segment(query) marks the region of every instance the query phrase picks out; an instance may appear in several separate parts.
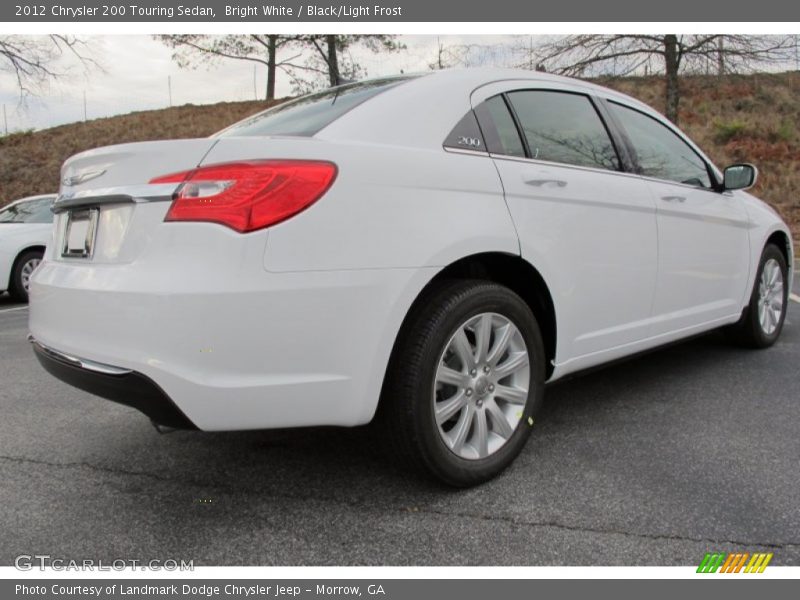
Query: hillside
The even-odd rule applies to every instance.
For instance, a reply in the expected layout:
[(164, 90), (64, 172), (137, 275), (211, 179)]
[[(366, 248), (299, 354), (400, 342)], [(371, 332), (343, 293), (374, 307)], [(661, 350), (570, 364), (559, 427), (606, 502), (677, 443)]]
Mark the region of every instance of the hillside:
[[(800, 130), (800, 72), (719, 77), (699, 76), (682, 78), (681, 127), (721, 166), (739, 161), (754, 162), (760, 169), (760, 181), (754, 193), (772, 204), (791, 225), (800, 248)], [(147, 111), (61, 126), (32, 133), (22, 133), (0, 138), (0, 205), (20, 196), (53, 191), (57, 188), (60, 164), (69, 156), (82, 150), (115, 143), (172, 138), (203, 137), (268, 106), (265, 102), (241, 102), (199, 106), (189, 105), (154, 111)], [(661, 111), (664, 81), (657, 77), (604, 80), (599, 82), (636, 97)]]

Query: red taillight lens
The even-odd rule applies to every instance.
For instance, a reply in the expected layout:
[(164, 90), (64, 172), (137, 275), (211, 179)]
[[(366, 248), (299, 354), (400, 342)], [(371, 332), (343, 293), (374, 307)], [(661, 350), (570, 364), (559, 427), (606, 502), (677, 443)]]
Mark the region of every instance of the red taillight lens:
[(199, 221), (219, 223), (243, 233), (265, 228), (290, 218), (308, 207), (316, 201), (329, 189), (337, 174), (337, 168), (333, 163), (321, 161), (285, 160), (264, 160), (220, 164), (201, 167), (191, 171), (166, 175), (152, 179), (150, 183), (180, 183), (173, 196), (173, 202), (166, 217), (165, 221)]

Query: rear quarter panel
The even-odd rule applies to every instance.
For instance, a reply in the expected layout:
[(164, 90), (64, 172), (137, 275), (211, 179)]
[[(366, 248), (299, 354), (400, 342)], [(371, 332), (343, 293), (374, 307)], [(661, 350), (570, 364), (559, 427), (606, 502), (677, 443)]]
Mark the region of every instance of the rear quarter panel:
[(502, 186), (492, 161), (486, 156), (451, 153), (438, 148), (432, 150), (361, 143), (335, 143), (326, 141), (258, 138), (224, 138), (218, 143), (204, 160), (205, 164), (257, 158), (307, 158), (333, 161), (338, 166), (338, 176), (330, 190), (318, 201), (302, 213), (270, 229), (264, 265), (269, 272), (287, 272), (317, 270), (382, 269), (445, 266), (465, 256), (489, 250), (519, 254), (518, 239), (504, 200)]

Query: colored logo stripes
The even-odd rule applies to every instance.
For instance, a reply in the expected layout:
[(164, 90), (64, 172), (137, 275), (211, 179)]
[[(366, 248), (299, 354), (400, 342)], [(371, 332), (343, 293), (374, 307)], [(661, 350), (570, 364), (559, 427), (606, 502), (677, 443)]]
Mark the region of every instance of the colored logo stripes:
[(719, 569), (719, 573), (763, 573), (766, 568), (773, 557), (773, 553), (745, 553), (706, 553), (696, 572), (699, 573), (716, 573)]

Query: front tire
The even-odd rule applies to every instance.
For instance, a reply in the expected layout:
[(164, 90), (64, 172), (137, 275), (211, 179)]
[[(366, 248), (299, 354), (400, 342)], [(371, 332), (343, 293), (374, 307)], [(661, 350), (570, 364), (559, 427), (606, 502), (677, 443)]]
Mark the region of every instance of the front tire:
[(741, 319), (732, 329), (734, 336), (740, 343), (753, 348), (767, 348), (776, 342), (782, 330), (788, 305), (788, 267), (783, 253), (774, 245), (770, 244), (763, 251), (752, 292), (750, 302)]
[(492, 282), (456, 280), (439, 283), (412, 313), (397, 343), (384, 387), (378, 416), (383, 434), (394, 455), (448, 484), (461, 487), (478, 484), (494, 477), (510, 464), (524, 446), (543, 398), (546, 359), (539, 326), (528, 305), (510, 289)]
[(43, 255), (42, 251), (34, 250), (30, 250), (22, 253), (16, 260), (12, 271), (9, 292), (13, 299), (20, 302), (27, 302), (29, 293), (30, 279), (34, 271), (41, 262)]

